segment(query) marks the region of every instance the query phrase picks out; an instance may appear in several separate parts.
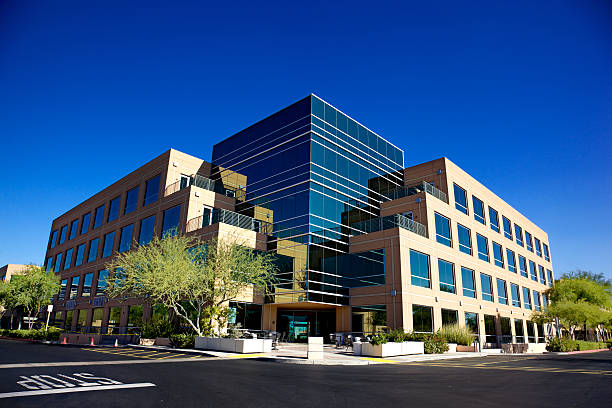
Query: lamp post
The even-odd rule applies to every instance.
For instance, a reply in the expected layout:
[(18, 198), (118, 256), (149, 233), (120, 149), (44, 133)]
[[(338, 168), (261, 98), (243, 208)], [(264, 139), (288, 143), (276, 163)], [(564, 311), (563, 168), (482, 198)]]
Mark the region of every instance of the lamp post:
[(45, 330), (47, 333), (48, 329), (48, 326), (50, 315), (53, 309), (53, 305), (51, 304), (47, 306), (47, 315), (46, 326)]

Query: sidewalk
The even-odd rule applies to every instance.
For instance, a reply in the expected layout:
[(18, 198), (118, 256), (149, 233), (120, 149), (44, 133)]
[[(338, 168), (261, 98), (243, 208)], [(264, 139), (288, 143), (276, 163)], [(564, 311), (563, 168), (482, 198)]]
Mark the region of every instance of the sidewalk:
[(278, 346), (280, 350), (274, 350), (269, 353), (261, 353), (243, 354), (219, 351), (188, 349), (176, 349), (164, 346), (154, 346), (128, 345), (133, 348), (170, 351), (174, 351), (191, 354), (195, 354), (222, 359), (232, 359), (241, 358), (256, 359), (260, 361), (265, 361), (292, 364), (321, 365), (356, 365), (389, 364), (455, 359), (478, 357), (484, 357), (490, 354), (474, 352), (438, 354), (412, 355), (398, 356), (382, 358), (352, 355), (352, 351), (347, 351), (343, 348), (337, 348), (332, 345), (324, 345), (324, 360), (307, 360), (307, 346), (304, 344), (297, 344), (285, 343)]

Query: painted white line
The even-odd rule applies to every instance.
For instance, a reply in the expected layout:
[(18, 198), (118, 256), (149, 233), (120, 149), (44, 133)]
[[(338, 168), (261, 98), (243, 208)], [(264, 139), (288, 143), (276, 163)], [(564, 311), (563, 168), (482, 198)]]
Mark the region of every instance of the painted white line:
[(152, 387), (157, 386), (152, 383), (135, 383), (133, 384), (107, 385), (83, 387), (39, 390), (29, 391), (20, 391), (16, 392), (0, 393), (0, 398), (7, 398), (27, 396), (45, 395), (50, 394), (70, 393), (74, 392), (95, 391), (102, 390), (125, 389), (133, 388)]
[(83, 361), (79, 362), (61, 362), (39, 363), (24, 363), (4, 364), (0, 364), (0, 369), (30, 368), (41, 367), (54, 367), (77, 366), (111, 365), (138, 364), (172, 363), (206, 361), (217, 360), (221, 360), (223, 357), (216, 357), (198, 358), (189, 357), (185, 358), (180, 358), (164, 359), (160, 360), (156, 359), (144, 359), (122, 360)]

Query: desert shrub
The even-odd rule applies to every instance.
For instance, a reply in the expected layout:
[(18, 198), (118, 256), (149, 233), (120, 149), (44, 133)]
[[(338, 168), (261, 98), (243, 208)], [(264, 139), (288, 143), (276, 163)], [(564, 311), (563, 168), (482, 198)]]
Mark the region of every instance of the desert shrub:
[(406, 334), (402, 329), (397, 329), (388, 333), (387, 338), (389, 342), (402, 342), (407, 341), (410, 336), (407, 332)]
[(606, 342), (606, 347), (608, 348), (612, 348), (612, 339), (608, 340)]
[(424, 350), (425, 354), (441, 354), (449, 350), (448, 343), (442, 337), (435, 335), (431, 335), (424, 338)]
[(176, 348), (195, 348), (195, 334), (178, 333), (180, 334), (173, 334), (169, 336), (172, 346)]
[(1, 330), (0, 335), (8, 337), (23, 339), (58, 341), (61, 330), (54, 327), (49, 327), (48, 331), (45, 331), (45, 329), (19, 330)]
[(574, 341), (569, 338), (564, 338), (558, 339), (560, 338), (551, 338), (548, 342), (546, 346), (546, 350), (550, 352), (569, 352), (577, 350), (578, 345), (576, 341)]
[(577, 346), (576, 350), (582, 351), (587, 350), (596, 350), (606, 348), (606, 344), (602, 342), (593, 342), (578, 340), (577, 342), (576, 340)]
[(472, 344), (474, 339), (474, 335), (469, 328), (460, 326), (457, 324), (452, 325), (444, 325), (439, 331), (438, 329), (437, 335), (442, 338), (448, 343), (455, 343), (461, 345), (468, 346)]
[(373, 346), (374, 345), (384, 344), (388, 342), (388, 335), (385, 333), (380, 332), (375, 334), (371, 337), (370, 342)]
[(141, 337), (153, 339), (159, 337), (170, 337), (173, 331), (173, 326), (170, 320), (166, 318), (162, 317), (154, 317), (145, 324), (142, 329)]

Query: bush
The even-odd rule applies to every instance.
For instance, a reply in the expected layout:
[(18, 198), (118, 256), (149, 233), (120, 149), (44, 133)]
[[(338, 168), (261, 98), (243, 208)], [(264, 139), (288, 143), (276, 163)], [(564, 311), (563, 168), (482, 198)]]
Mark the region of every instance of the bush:
[(474, 335), (469, 328), (465, 327), (461, 327), (457, 324), (452, 325), (444, 325), (436, 334), (440, 337), (444, 339), (448, 343), (455, 343), (459, 345), (469, 346), (473, 343), (474, 339)]
[(592, 342), (579, 340), (575, 342), (577, 343), (577, 349), (575, 349), (581, 351), (588, 350), (595, 350), (602, 349), (606, 348), (606, 344), (603, 342)]
[(409, 333), (405, 333), (402, 329), (398, 329), (391, 331), (387, 336), (387, 340), (390, 342), (400, 342), (408, 341), (410, 335)]
[(388, 342), (388, 335), (385, 333), (380, 332), (382, 333), (377, 333), (372, 336), (369, 342), (373, 345), (377, 345), (384, 344)]
[(170, 337), (173, 331), (173, 326), (169, 319), (163, 318), (153, 318), (143, 326), (141, 334), (142, 338), (154, 339), (158, 337)]
[(0, 331), (0, 335), (8, 337), (23, 339), (39, 340), (58, 341), (61, 330), (54, 327), (49, 327), (47, 332), (45, 329), (19, 330), (7, 330), (5, 329)]
[(553, 338), (549, 340), (546, 346), (546, 350), (550, 352), (569, 352), (578, 350), (578, 345), (576, 341), (574, 341), (569, 338), (564, 338), (558, 339), (560, 338)]
[(425, 354), (441, 354), (449, 350), (448, 344), (442, 337), (435, 335), (426, 336), (424, 340), (424, 350)]
[(195, 348), (195, 334), (189, 334), (181, 333), (179, 334), (174, 334), (170, 335), (170, 341), (173, 347), (178, 348)]
[(612, 339), (608, 340), (606, 342), (606, 347), (608, 348), (612, 348)]

